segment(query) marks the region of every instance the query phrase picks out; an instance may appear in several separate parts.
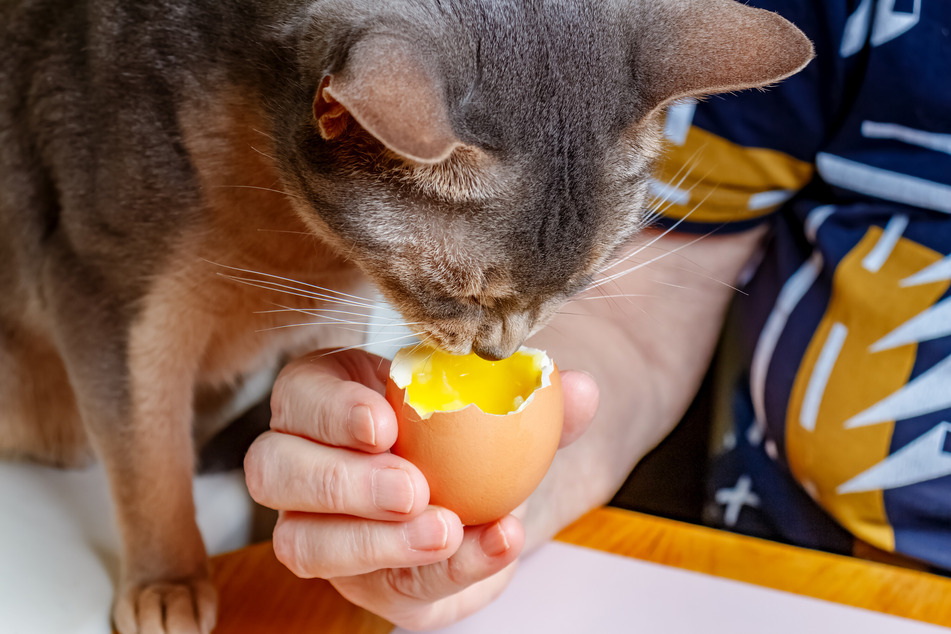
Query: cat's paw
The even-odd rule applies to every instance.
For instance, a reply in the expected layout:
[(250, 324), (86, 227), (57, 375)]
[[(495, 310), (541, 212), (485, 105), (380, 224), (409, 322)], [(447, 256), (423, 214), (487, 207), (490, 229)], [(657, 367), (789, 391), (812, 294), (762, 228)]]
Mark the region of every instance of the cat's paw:
[(116, 628), (120, 634), (209, 634), (215, 626), (217, 615), (217, 593), (211, 582), (206, 578), (182, 581), (148, 583), (125, 588), (118, 594), (113, 614)]

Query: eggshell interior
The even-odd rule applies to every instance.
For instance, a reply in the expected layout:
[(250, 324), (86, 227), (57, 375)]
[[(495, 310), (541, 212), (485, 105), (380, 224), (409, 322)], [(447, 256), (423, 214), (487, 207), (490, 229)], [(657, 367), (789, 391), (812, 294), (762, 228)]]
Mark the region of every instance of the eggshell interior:
[(402, 374), (398, 355), (388, 382), (386, 396), (397, 415), (399, 427), (398, 438), (391, 451), (415, 464), (426, 477), (431, 490), (430, 502), (453, 510), (465, 525), (483, 524), (505, 516), (525, 500), (542, 480), (554, 457), (561, 436), (563, 417), (562, 390), (557, 368), (545, 357), (542, 385), (515, 411), (505, 415), (486, 414), (474, 405), (450, 412), (436, 411), (424, 419), (405, 399), (405, 386), (408, 382)]

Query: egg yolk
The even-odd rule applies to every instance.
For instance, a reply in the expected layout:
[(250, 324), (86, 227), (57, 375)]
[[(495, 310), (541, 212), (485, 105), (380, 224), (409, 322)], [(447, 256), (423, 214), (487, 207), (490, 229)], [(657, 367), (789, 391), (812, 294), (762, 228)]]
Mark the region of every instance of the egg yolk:
[(541, 369), (533, 355), (518, 353), (499, 361), (487, 361), (474, 354), (454, 355), (435, 350), (428, 357), (413, 368), (411, 383), (406, 388), (407, 398), (416, 410), (422, 414), (435, 411), (454, 411), (474, 403), (485, 413), (503, 415), (517, 409), (541, 384)]

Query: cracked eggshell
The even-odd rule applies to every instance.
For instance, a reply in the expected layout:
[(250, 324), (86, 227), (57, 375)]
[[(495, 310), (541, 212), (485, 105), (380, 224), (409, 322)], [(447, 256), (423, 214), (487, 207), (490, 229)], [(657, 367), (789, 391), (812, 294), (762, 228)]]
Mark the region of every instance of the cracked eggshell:
[(556, 366), (542, 352), (524, 348), (522, 350), (544, 355), (543, 382), (517, 410), (505, 415), (486, 414), (474, 404), (455, 411), (437, 411), (424, 418), (405, 399), (405, 388), (410, 379), (401, 377), (400, 356), (395, 359), (386, 390), (386, 398), (397, 414), (398, 437), (391, 451), (416, 465), (426, 477), (430, 488), (430, 503), (448, 508), (457, 514), (464, 525), (477, 525), (504, 517), (525, 500), (541, 482), (552, 462), (560, 441), (563, 419), (563, 401), (560, 377)]

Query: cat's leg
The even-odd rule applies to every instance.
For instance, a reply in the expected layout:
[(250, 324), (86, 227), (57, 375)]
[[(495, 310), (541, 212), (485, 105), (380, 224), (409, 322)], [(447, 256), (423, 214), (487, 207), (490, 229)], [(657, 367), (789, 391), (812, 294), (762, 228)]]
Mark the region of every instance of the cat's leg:
[(93, 457), (76, 405), (72, 387), (58, 352), (48, 339), (19, 324), (0, 323), (0, 457), (24, 458), (55, 466), (75, 468), (88, 464)]
[(136, 302), (136, 311), (98, 299), (88, 290), (71, 294), (60, 285), (56, 303), (67, 310), (57, 321), (64, 356), (88, 433), (108, 475), (122, 544), (120, 578), (113, 614), (119, 633), (208, 634), (216, 620), (216, 593), (210, 582), (207, 555), (195, 519), (192, 485), (195, 458), (191, 433), (193, 389), (205, 328), (149, 295)]
[(195, 454), (191, 430), (193, 393), (196, 372), (194, 350), (202, 345), (153, 313), (131, 330), (129, 356), (132, 412), (128, 439), (109, 437), (100, 451), (115, 460), (113, 487), (124, 544), (123, 568), (114, 613), (116, 625), (122, 634), (135, 632), (210, 633), (216, 620), (217, 598), (210, 582), (206, 551), (195, 520), (192, 492)]
[[(191, 430), (198, 352), (203, 346), (202, 327), (158, 301), (129, 332), (129, 371), (132, 399), (130, 442), (117, 442), (102, 452), (114, 455), (117, 461), (115, 499), (122, 510), (120, 517), (125, 549), (122, 576), (114, 614), (119, 632), (157, 631), (173, 634), (211, 631), (216, 617), (216, 594), (209, 580), (206, 551), (196, 524), (192, 488), (195, 455)], [(132, 473), (132, 481), (123, 481), (122, 474)], [(135, 464), (125, 464), (131, 457)]]

